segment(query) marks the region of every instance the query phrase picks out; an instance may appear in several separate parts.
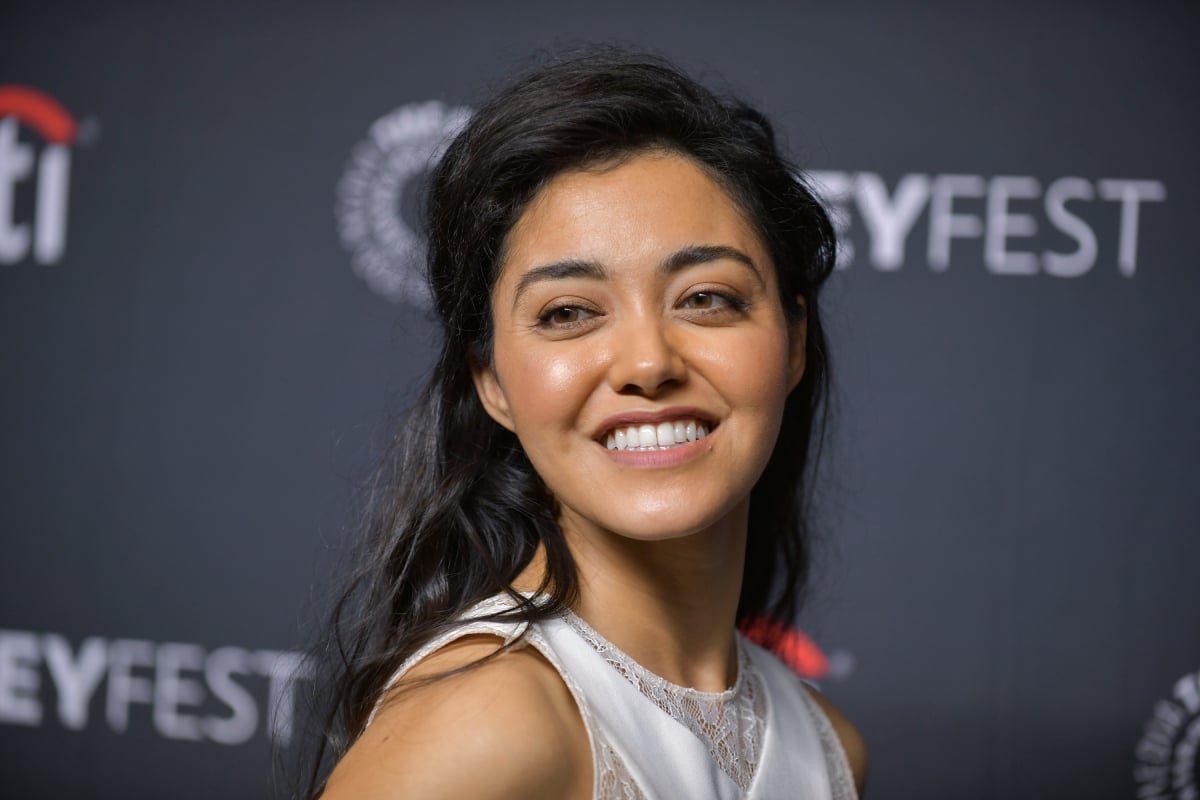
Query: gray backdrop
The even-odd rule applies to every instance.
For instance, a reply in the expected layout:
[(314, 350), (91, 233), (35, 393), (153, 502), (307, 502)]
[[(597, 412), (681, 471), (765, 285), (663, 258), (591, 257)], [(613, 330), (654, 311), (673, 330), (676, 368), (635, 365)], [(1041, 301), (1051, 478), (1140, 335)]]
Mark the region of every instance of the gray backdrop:
[(873, 798), (1194, 797), (1200, 725), (1200, 452), (1196, 233), (1198, 205), (1197, 13), (1181, 4), (906, 4), (880, 3), (567, 3), (8, 4), (0, 25), (0, 81), (42, 93), (0, 91), (0, 493), (0, 794), (15, 797), (262, 797), (270, 795), (270, 743), (284, 740), (297, 690), (292, 652), (304, 647), (354, 519), (354, 488), (427, 367), (434, 334), (403, 278), (421, 155), (504, 75), (538, 49), (599, 40), (647, 45), (758, 103), (775, 118), (794, 157), (820, 180), (851, 247), (827, 294), (837, 385), (815, 596), (800, 622), (829, 660), (820, 682), (870, 742)]

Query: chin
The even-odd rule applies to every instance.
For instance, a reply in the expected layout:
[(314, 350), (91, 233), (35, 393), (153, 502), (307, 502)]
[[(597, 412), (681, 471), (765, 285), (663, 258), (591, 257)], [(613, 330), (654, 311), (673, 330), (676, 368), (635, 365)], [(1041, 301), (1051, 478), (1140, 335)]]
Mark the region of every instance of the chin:
[[(619, 514), (612, 513), (591, 515), (573, 515), (586, 518), (586, 526), (606, 531), (626, 539), (645, 542), (666, 541), (684, 539), (710, 530), (715, 531), (724, 528), (731, 530), (744, 529), (744, 521), (748, 508), (748, 497), (742, 501), (733, 503), (729, 507), (699, 508), (693, 503), (670, 503), (661, 501), (649, 504), (632, 503)], [(742, 520), (742, 526), (725, 524), (738, 519)], [(569, 526), (571, 521), (563, 519)]]
[(663, 525), (661, 528), (643, 525), (622, 530), (612, 530), (616, 534), (628, 539), (645, 542), (667, 541), (685, 539), (701, 532), (705, 527), (681, 527), (676, 524)]

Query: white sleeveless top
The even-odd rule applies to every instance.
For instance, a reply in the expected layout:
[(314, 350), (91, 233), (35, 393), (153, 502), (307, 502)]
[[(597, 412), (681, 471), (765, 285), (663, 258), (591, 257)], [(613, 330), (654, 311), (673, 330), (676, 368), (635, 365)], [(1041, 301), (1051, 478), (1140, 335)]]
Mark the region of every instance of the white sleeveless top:
[[(737, 635), (738, 676), (734, 686), (722, 693), (707, 693), (673, 684), (643, 668), (571, 612), (533, 624), (486, 621), (477, 618), (513, 608), (513, 600), (503, 595), (480, 603), (465, 616), (459, 626), (426, 644), (390, 677), (383, 694), (420, 660), (462, 636), (485, 633), (535, 647), (557, 670), (577, 703), (591, 743), (594, 769), (593, 796), (596, 800), (775, 800), (782, 797), (809, 800), (856, 800), (857, 796), (843, 748), (826, 716), (791, 671), (767, 651)], [(382, 694), (366, 725), (370, 726), (382, 702)]]

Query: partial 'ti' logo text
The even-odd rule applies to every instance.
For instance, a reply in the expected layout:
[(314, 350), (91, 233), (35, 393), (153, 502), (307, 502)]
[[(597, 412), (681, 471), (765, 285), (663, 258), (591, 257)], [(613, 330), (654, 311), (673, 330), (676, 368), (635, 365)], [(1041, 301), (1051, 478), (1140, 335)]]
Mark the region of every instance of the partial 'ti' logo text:
[[(80, 127), (76, 120), (57, 100), (34, 88), (11, 84), (0, 86), (0, 264), (15, 264), (29, 260), (44, 265), (59, 263), (66, 248), (72, 147), (79, 141)], [(27, 133), (25, 141), (21, 135), (23, 128)]]

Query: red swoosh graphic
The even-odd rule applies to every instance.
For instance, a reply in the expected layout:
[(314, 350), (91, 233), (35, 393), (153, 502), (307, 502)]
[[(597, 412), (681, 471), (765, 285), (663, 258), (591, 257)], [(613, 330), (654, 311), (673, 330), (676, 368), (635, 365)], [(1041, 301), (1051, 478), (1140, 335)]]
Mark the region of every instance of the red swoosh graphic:
[(827, 676), (829, 667), (827, 658), (816, 643), (801, 631), (790, 625), (763, 617), (759, 617), (740, 625), (744, 637), (771, 651), (801, 677), (816, 680)]
[(0, 117), (15, 115), (21, 122), (37, 131), (48, 141), (59, 144), (68, 145), (73, 144), (78, 132), (78, 124), (72, 116), (58, 101), (38, 90), (22, 85), (9, 84), (0, 86)]

